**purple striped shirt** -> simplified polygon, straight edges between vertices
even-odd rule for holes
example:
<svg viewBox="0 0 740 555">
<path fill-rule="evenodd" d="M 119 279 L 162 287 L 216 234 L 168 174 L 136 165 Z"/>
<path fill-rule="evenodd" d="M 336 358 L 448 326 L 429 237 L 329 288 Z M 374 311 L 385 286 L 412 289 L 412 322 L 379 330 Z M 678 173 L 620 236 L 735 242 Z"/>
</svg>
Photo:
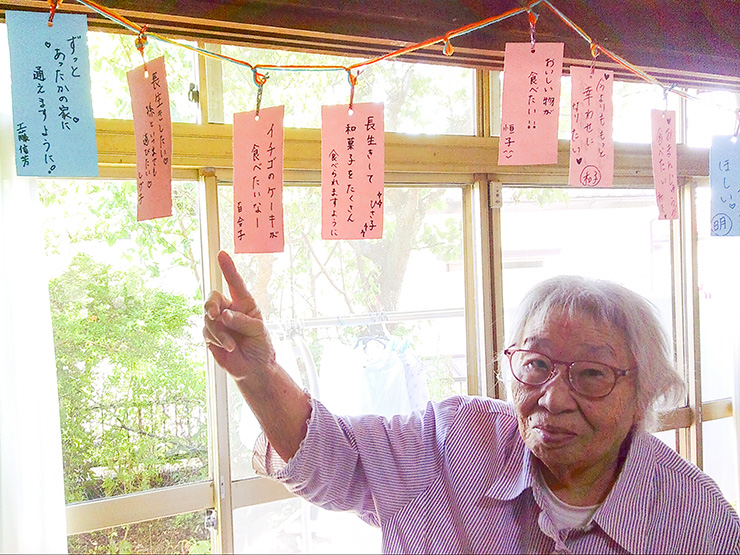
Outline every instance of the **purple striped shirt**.
<svg viewBox="0 0 740 555">
<path fill-rule="evenodd" d="M 587 528 L 557 532 L 543 506 L 543 494 L 535 477 L 530 454 L 519 436 L 514 410 L 510 404 L 486 398 L 458 396 L 427 405 L 425 412 L 386 419 L 378 416 L 337 417 L 315 399 L 306 437 L 297 453 L 286 466 L 263 440 L 256 448 L 254 464 L 258 472 L 284 482 L 293 492 L 326 509 L 356 512 L 363 520 L 382 527 L 383 553 L 740 553 L 740 519 L 711 478 L 650 434 L 636 433 L 617 482 Z"/>
</svg>

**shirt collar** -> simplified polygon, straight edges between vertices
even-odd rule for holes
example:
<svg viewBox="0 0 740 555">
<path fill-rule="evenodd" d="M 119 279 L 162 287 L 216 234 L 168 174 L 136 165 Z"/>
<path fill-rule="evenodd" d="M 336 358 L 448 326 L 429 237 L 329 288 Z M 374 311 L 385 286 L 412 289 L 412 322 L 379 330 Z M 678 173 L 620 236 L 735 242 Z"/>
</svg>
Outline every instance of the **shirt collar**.
<svg viewBox="0 0 740 555">
<path fill-rule="evenodd" d="M 634 432 L 624 464 L 615 484 L 602 505 L 594 515 L 594 521 L 613 539 L 630 553 L 640 553 L 645 552 L 648 535 L 651 509 L 655 494 L 651 485 L 655 472 L 655 463 L 648 434 L 644 432 Z"/>
<path fill-rule="evenodd" d="M 651 484 L 655 471 L 655 463 L 651 451 L 649 438 L 645 432 L 634 432 L 632 436 L 623 467 L 612 489 L 592 520 L 608 535 L 629 553 L 641 553 L 645 551 L 645 544 L 650 521 L 649 516 L 654 499 L 654 492 Z M 502 501 L 509 501 L 515 499 L 527 489 L 533 487 L 536 469 L 532 460 L 533 456 L 521 440 L 514 442 L 512 453 L 499 477 L 485 493 L 486 497 Z"/>
<path fill-rule="evenodd" d="M 533 465 L 531 452 L 526 448 L 517 431 L 515 440 L 512 446 L 512 454 L 504 464 L 504 467 L 500 473 L 498 478 L 485 493 L 485 496 L 494 499 L 501 501 L 509 501 L 515 499 L 525 490 L 532 487 L 535 469 Z"/>
</svg>

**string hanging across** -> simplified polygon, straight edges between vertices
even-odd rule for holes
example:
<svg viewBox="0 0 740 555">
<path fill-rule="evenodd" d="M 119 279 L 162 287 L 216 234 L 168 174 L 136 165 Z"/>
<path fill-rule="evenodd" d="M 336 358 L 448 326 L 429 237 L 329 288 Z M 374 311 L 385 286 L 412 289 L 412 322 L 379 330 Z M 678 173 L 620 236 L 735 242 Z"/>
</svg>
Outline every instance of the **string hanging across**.
<svg viewBox="0 0 740 555">
<path fill-rule="evenodd" d="M 147 36 L 196 52 L 200 55 L 247 67 L 253 71 L 341 71 L 350 72 L 386 60 L 399 57 L 436 44 L 442 44 L 444 53 L 450 57 L 455 52 L 450 40 L 521 14 L 527 14 L 528 18 L 531 44 L 534 51 L 536 23 L 539 15 L 533 11 L 537 7 L 545 7 L 566 25 L 573 30 L 590 45 L 592 55 L 601 53 L 637 77 L 687 99 L 705 102 L 704 100 L 678 88 L 669 88 L 657 79 L 602 45 L 597 44 L 584 30 L 554 6 L 550 0 L 531 0 L 526 6 L 509 10 L 495 16 L 455 29 L 444 34 L 385 54 L 346 66 L 340 65 L 302 65 L 254 64 L 195 46 L 175 41 L 150 31 Z M 146 26 L 140 26 L 114 11 L 91 0 L 75 0 L 79 3 L 139 35 L 145 30 Z M 49 24 L 51 24 L 54 12 L 62 0 L 49 0 L 51 14 Z M 717 105 L 724 110 L 728 107 Z"/>
</svg>

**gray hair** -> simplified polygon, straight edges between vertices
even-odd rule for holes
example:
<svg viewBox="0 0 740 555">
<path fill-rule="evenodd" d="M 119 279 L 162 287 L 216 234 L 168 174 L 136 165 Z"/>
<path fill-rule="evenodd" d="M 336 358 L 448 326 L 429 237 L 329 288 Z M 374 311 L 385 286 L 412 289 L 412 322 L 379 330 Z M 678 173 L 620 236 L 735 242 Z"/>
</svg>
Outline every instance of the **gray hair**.
<svg viewBox="0 0 740 555">
<path fill-rule="evenodd" d="M 567 316 L 572 317 L 585 313 L 591 315 L 598 322 L 610 323 L 622 331 L 636 363 L 637 387 L 637 416 L 636 427 L 648 431 L 657 429 L 660 410 L 674 407 L 677 403 L 684 402 L 685 385 L 675 366 L 672 351 L 672 343 L 660 321 L 657 309 L 650 301 L 621 285 L 605 280 L 584 278 L 580 276 L 558 276 L 541 282 L 528 292 L 520 305 L 509 335 L 509 344 L 521 341 L 525 328 L 529 325 L 541 325 L 553 310 L 563 311 Z"/>
</svg>

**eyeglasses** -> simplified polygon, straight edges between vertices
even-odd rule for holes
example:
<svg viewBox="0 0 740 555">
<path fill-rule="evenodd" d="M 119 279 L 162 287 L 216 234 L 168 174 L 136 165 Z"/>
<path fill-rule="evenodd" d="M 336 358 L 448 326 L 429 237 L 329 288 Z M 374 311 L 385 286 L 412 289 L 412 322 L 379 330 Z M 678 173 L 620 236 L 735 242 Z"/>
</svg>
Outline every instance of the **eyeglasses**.
<svg viewBox="0 0 740 555">
<path fill-rule="evenodd" d="M 550 381 L 556 373 L 556 365 L 563 365 L 567 368 L 568 381 L 573 390 L 586 397 L 595 398 L 600 398 L 608 396 L 614 388 L 618 379 L 627 375 L 632 369 L 618 369 L 603 363 L 584 361 L 569 362 L 554 360 L 538 352 L 521 349 L 514 349 L 510 347 L 503 352 L 509 359 L 512 372 L 515 378 L 520 382 L 527 385 L 537 386 L 542 385 Z"/>
</svg>

